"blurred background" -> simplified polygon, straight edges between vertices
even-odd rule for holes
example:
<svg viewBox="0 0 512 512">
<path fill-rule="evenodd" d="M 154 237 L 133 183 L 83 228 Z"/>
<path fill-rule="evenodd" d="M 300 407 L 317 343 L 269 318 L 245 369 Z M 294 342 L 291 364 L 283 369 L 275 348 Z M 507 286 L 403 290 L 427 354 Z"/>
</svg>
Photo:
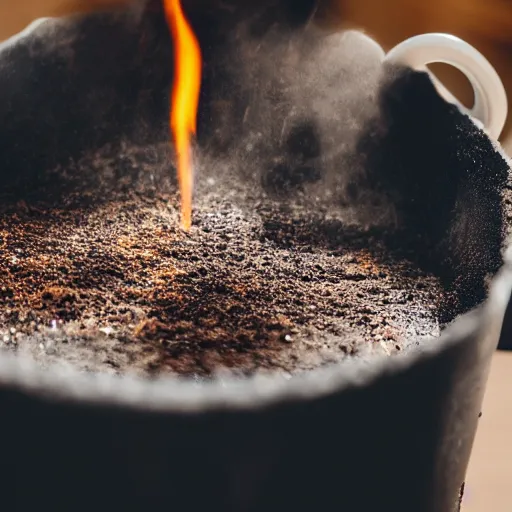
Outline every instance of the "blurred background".
<svg viewBox="0 0 512 512">
<path fill-rule="evenodd" d="M 503 80 L 510 99 L 512 95 L 512 5 L 511 0 L 432 0 L 420 2 L 413 0 L 319 0 L 318 18 L 326 25 L 332 28 L 355 28 L 362 29 L 374 38 L 387 50 L 411 36 L 429 32 L 448 32 L 466 40 L 486 56 Z M 0 41 L 19 31 L 36 18 L 99 9 L 124 8 L 128 5 L 142 5 L 151 0 L 16 0 L 0 0 Z M 464 105 L 473 106 L 473 92 L 467 80 L 459 71 L 444 64 L 429 66 Z M 501 139 L 504 146 L 512 153 L 512 117 L 510 114 Z M 182 0 L 185 6 L 196 8 L 206 4 L 224 4 L 226 0 Z M 244 3 L 252 0 L 227 0 Z"/>
</svg>

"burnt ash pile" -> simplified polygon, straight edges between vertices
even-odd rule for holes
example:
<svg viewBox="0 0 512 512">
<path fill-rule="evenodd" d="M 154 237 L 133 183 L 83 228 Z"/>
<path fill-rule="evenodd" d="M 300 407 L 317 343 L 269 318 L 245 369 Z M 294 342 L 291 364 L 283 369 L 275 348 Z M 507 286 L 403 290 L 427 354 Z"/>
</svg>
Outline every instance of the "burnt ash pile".
<svg viewBox="0 0 512 512">
<path fill-rule="evenodd" d="M 331 213 L 323 211 L 313 213 L 300 204 L 284 204 L 264 197 L 257 186 L 220 173 L 202 175 L 194 212 L 194 227 L 188 235 L 179 230 L 178 197 L 154 176 L 169 176 L 169 163 L 165 157 L 142 166 L 135 151 L 130 158 L 137 163 L 136 172 L 156 179 L 153 191 L 146 183 L 140 192 L 124 168 L 126 191 L 105 186 L 89 190 L 83 186 L 57 204 L 44 203 L 44 190 L 24 202 L 3 206 L 0 218 L 2 249 L 2 310 L 0 318 L 5 346 L 23 353 L 29 353 L 44 364 L 64 360 L 86 370 L 150 373 L 164 371 L 205 375 L 227 367 L 244 373 L 268 369 L 301 371 L 363 351 L 391 353 L 401 348 L 408 337 L 438 334 L 436 308 L 443 293 L 438 280 L 387 249 L 383 233 L 347 227 Z M 78 175 L 114 173 L 124 166 L 117 152 L 110 158 L 79 162 Z M 154 154 L 168 155 L 168 146 L 161 146 Z M 147 146 L 140 153 L 147 162 Z"/>
<path fill-rule="evenodd" d="M 305 0 L 299 21 L 283 9 L 281 24 L 270 0 L 265 17 L 245 8 L 212 21 L 213 13 L 191 13 L 205 56 L 201 103 L 197 187 L 192 231 L 187 235 L 179 229 L 179 206 L 167 122 L 172 50 L 162 13 L 150 2 L 145 13 L 46 24 L 30 39 L 1 54 L 0 66 L 18 71 L 0 76 L 0 91 L 10 99 L 2 105 L 2 152 L 0 213 L 1 288 L 0 339 L 6 349 L 33 356 L 42 364 L 61 363 L 92 371 L 209 375 L 225 368 L 244 374 L 277 369 L 290 373 L 370 352 L 392 353 L 423 336 L 437 336 L 440 325 L 477 305 L 485 296 L 486 279 L 498 269 L 506 230 L 502 204 L 509 168 L 499 151 L 470 120 L 438 98 L 427 76 L 402 70 L 382 70 L 376 55 L 362 44 L 356 33 L 327 35 L 307 24 L 315 3 Z"/>
</svg>

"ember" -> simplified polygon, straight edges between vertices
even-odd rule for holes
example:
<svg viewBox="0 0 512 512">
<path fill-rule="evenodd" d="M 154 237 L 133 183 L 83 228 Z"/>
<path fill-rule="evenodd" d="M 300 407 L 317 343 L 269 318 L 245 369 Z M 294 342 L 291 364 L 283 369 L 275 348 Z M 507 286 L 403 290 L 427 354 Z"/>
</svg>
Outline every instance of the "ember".
<svg viewBox="0 0 512 512">
<path fill-rule="evenodd" d="M 192 194 L 193 188 L 193 164 L 191 160 L 191 135 L 196 133 L 196 120 L 201 78 L 201 54 L 198 42 L 184 14 L 179 0 L 164 0 L 164 4 L 167 20 L 174 39 L 174 63 L 175 69 L 173 91 L 171 105 L 171 125 L 177 157 L 177 163 L 181 194 L 182 212 L 182 225 L 185 230 L 191 229 Z"/>
</svg>

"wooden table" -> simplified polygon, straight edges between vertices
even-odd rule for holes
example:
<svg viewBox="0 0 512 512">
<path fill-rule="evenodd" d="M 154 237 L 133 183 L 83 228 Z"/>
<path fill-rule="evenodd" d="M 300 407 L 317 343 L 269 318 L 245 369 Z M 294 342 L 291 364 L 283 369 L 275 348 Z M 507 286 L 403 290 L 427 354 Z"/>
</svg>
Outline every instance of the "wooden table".
<svg viewBox="0 0 512 512">
<path fill-rule="evenodd" d="M 488 385 L 478 432 L 475 443 L 466 484 L 466 491 L 463 512 L 512 512 L 512 441 L 512 398 L 511 394 L 512 386 L 512 353 L 499 352 L 495 355 Z"/>
</svg>

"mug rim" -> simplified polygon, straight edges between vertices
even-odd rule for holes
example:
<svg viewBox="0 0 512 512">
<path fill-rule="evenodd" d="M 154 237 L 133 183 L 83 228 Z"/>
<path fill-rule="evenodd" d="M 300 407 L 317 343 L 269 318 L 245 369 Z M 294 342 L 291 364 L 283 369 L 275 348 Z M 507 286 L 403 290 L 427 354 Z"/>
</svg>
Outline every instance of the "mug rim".
<svg viewBox="0 0 512 512">
<path fill-rule="evenodd" d="M 92 406 L 115 407 L 128 411 L 181 414 L 212 412 L 226 410 L 260 410 L 285 402 L 310 402 L 348 390 L 362 388 L 388 376 L 405 372 L 422 360 L 433 359 L 450 348 L 466 343 L 484 334 L 492 324 L 501 326 L 512 293 L 512 266 L 506 263 L 492 281 L 487 299 L 483 304 L 453 321 L 441 334 L 439 338 L 424 339 L 415 347 L 391 356 L 373 354 L 361 358 L 349 356 L 341 362 L 293 376 L 290 380 L 278 375 L 256 376 L 241 379 L 232 377 L 197 383 L 192 380 L 168 375 L 152 380 L 127 375 L 85 374 L 73 369 L 51 368 L 43 369 L 35 362 L 26 357 L 0 353 L 0 390 L 8 389 L 51 402 L 65 402 Z M 496 346 L 500 336 L 496 334 Z"/>
</svg>

